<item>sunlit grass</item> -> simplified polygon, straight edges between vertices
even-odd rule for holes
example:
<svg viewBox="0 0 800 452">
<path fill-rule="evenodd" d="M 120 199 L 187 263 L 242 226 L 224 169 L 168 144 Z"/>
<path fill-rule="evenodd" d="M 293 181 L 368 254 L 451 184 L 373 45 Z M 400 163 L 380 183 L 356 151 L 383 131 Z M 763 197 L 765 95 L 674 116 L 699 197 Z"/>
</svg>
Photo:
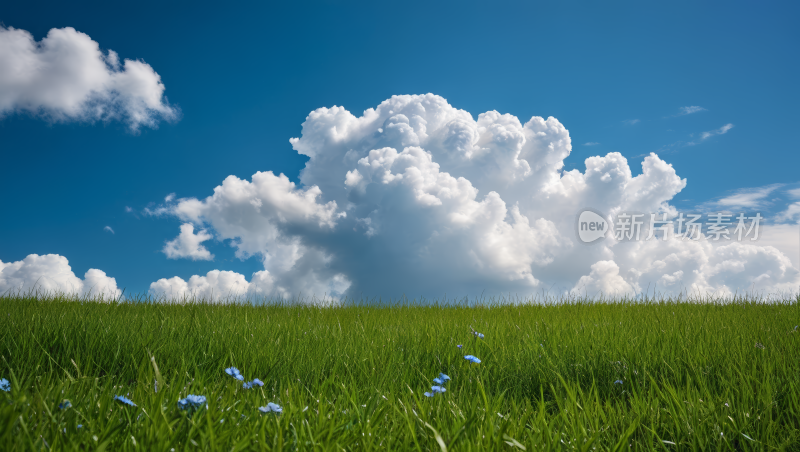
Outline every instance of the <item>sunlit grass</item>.
<svg viewBox="0 0 800 452">
<path fill-rule="evenodd" d="M 0 299 L 0 378 L 8 378 L 12 390 L 0 394 L 0 448 L 27 450 L 173 450 L 372 450 L 544 450 L 800 450 L 800 335 L 797 297 L 766 303 L 755 299 L 705 300 L 701 303 L 646 300 L 596 303 L 578 300 L 533 304 L 457 303 L 422 305 L 407 302 L 378 306 L 356 303 L 324 307 L 288 303 L 236 304 L 125 302 L 96 302 L 65 297 L 8 296 Z M 206 396 L 207 406 L 182 409 L 177 403 L 190 395 Z M 450 376 L 445 392 L 426 397 L 440 372 Z M 257 378 L 265 384 L 248 389 L 224 370 L 236 366 L 246 383 Z M 282 408 L 281 414 L 258 411 L 272 402 Z M 132 400 L 136 408 L 113 399 L 118 395 Z M 480 365 L 464 359 L 465 354 L 480 358 Z M 72 407 L 58 408 L 67 399 Z"/>
</svg>

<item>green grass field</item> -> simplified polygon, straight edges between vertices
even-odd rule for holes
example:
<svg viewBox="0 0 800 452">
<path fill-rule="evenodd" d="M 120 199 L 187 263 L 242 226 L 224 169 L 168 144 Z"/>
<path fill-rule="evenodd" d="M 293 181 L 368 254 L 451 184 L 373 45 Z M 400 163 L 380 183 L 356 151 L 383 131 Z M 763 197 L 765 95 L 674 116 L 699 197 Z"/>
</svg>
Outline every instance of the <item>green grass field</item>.
<svg viewBox="0 0 800 452">
<path fill-rule="evenodd" d="M 575 300 L 561 303 L 469 306 L 465 303 L 429 306 L 404 303 L 380 307 L 353 304 L 344 306 L 172 304 L 145 302 L 101 303 L 59 298 L 0 297 L 0 377 L 10 380 L 10 392 L 0 392 L 0 449 L 5 450 L 510 450 L 800 450 L 800 327 L 799 299 L 768 303 L 749 300 L 695 303 L 644 300 L 604 303 Z M 208 406 L 189 412 L 180 410 L 176 402 L 190 394 L 206 396 Z M 223 369 L 235 365 L 247 379 L 260 378 L 265 386 L 246 389 Z M 445 392 L 426 397 L 440 371 L 450 376 Z M 271 402 L 283 407 L 282 414 L 263 414 L 257 409 Z M 129 397 L 137 406 L 127 406 L 113 399 L 116 394 Z M 483 362 L 474 365 L 463 358 L 470 353 Z M 65 399 L 72 407 L 59 409 Z"/>
</svg>

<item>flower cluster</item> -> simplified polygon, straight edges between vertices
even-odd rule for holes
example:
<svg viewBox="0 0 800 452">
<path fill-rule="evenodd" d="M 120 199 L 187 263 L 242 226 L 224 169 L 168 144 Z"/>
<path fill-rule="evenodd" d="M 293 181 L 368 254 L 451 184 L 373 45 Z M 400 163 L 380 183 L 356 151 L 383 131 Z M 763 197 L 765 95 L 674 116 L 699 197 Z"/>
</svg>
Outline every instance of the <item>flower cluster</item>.
<svg viewBox="0 0 800 452">
<path fill-rule="evenodd" d="M 180 399 L 177 403 L 179 408 L 183 410 L 186 409 L 191 410 L 202 407 L 202 405 L 206 404 L 206 397 L 199 395 L 188 395 L 185 399 Z"/>
<path fill-rule="evenodd" d="M 482 339 L 484 338 L 484 334 L 480 333 L 476 331 L 473 331 L 473 334 L 478 338 Z"/>
<path fill-rule="evenodd" d="M 427 397 L 434 397 L 438 393 L 442 393 L 446 392 L 446 388 L 443 386 L 446 382 L 450 380 L 450 377 L 443 373 L 440 373 L 438 377 L 432 381 L 437 384 L 431 387 L 431 392 L 426 392 L 423 394 Z"/>
<path fill-rule="evenodd" d="M 0 390 L 7 392 L 10 392 L 10 384 L 8 380 L 4 378 L 0 379 Z"/>
<path fill-rule="evenodd" d="M 479 364 L 481 363 L 481 360 L 478 358 L 472 355 L 467 355 L 463 357 L 472 363 Z"/>
<path fill-rule="evenodd" d="M 272 412 L 280 414 L 282 412 L 282 408 L 278 405 L 274 403 L 270 402 L 266 407 L 259 407 L 259 411 L 263 413 L 267 413 Z M 227 374 L 240 381 L 244 381 L 244 377 L 236 367 L 230 367 L 225 369 L 225 371 Z M 256 386 L 262 387 L 264 384 L 260 379 L 256 378 L 251 381 L 243 383 L 243 389 L 250 389 Z"/>
<path fill-rule="evenodd" d="M 225 371 L 227 374 L 240 381 L 244 381 L 244 378 L 236 367 L 230 367 L 225 369 Z"/>
<path fill-rule="evenodd" d="M 227 374 L 240 381 L 244 381 L 244 377 L 236 367 L 230 367 L 225 369 L 225 371 Z M 257 378 L 251 380 L 253 381 L 243 383 L 243 389 L 248 389 L 252 388 L 256 386 L 262 386 L 265 384 Z"/>
<path fill-rule="evenodd" d="M 256 378 L 249 382 L 245 383 L 244 382 L 243 388 L 245 389 L 249 389 L 255 386 L 263 386 L 264 384 L 262 381 Z"/>
<path fill-rule="evenodd" d="M 282 407 L 281 407 L 277 404 L 270 402 L 269 402 L 267 406 L 258 408 L 259 411 L 264 414 L 272 412 L 278 414 L 282 413 Z"/>
</svg>

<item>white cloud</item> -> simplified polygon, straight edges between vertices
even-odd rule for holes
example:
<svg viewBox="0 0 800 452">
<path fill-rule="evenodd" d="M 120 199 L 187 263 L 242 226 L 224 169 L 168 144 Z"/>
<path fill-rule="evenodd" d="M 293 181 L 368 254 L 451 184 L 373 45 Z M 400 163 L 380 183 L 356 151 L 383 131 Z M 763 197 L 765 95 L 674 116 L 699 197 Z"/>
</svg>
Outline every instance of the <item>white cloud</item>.
<svg viewBox="0 0 800 452">
<path fill-rule="evenodd" d="M 281 299 L 288 300 L 292 299 L 293 295 L 276 286 L 273 276 L 267 270 L 255 272 L 248 283 L 244 275 L 230 271 L 211 270 L 205 276 L 193 275 L 187 282 L 179 277 L 163 278 L 150 285 L 149 294 L 158 300 L 181 301 L 205 301 L 216 302 L 239 301 L 250 301 L 270 299 Z M 328 303 L 335 302 L 338 298 L 319 294 L 293 294 L 300 297 L 304 300 L 317 303 Z M 331 282 L 334 286 L 343 282 L 335 279 Z M 335 292 L 337 288 L 333 287 L 331 291 Z"/>
<path fill-rule="evenodd" d="M 601 144 L 597 142 L 588 142 L 583 144 L 585 145 L 583 146 L 595 146 Z"/>
<path fill-rule="evenodd" d="M 615 261 L 621 269 L 620 274 L 632 287 L 633 293 L 652 292 L 664 294 L 685 294 L 691 296 L 701 296 L 712 295 L 726 297 L 751 291 L 773 293 L 797 292 L 800 281 L 800 274 L 787 256 L 773 246 L 764 246 L 760 242 L 738 241 L 685 240 L 671 239 L 666 241 L 647 241 L 618 243 L 615 250 Z"/>
<path fill-rule="evenodd" d="M 638 119 L 631 119 L 627 120 L 622 120 L 623 124 L 628 125 L 634 125 L 640 122 L 640 120 Z"/>
<path fill-rule="evenodd" d="M 726 208 L 742 207 L 751 209 L 764 207 L 768 201 L 767 197 L 774 191 L 779 188 L 783 184 L 774 184 L 767 186 L 754 188 L 740 189 L 734 194 L 720 199 L 709 204 L 717 207 Z"/>
<path fill-rule="evenodd" d="M 795 221 L 800 218 L 800 202 L 796 202 L 789 205 L 783 212 L 779 213 L 777 217 L 778 221 Z"/>
<path fill-rule="evenodd" d="M 700 140 L 704 140 L 709 138 L 715 135 L 721 135 L 725 134 L 735 126 L 729 123 L 717 129 L 710 131 L 703 132 L 701 135 Z"/>
<path fill-rule="evenodd" d="M 492 111 L 474 117 L 451 106 L 443 98 L 429 94 L 420 96 L 395 96 L 357 117 L 342 107 L 320 108 L 308 114 L 300 137 L 289 140 L 296 151 L 309 158 L 297 186 L 285 176 L 259 171 L 248 181 L 231 175 L 205 199 L 185 198 L 154 208 L 151 214 L 170 215 L 213 232 L 219 240 L 229 239 L 239 257 L 257 256 L 262 262 L 270 280 L 261 294 L 286 298 L 304 296 L 396 297 L 400 295 L 434 297 L 508 293 L 527 295 L 544 290 L 614 293 L 639 292 L 657 284 L 660 290 L 728 293 L 746 285 L 779 290 L 800 285 L 800 273 L 778 249 L 756 245 L 669 240 L 629 244 L 607 239 L 588 247 L 576 241 L 574 220 L 586 206 L 609 215 L 624 211 L 677 213 L 670 202 L 686 185 L 672 166 L 652 153 L 643 158 L 641 173 L 634 177 L 627 159 L 617 152 L 585 159 L 585 170 L 563 171 L 572 146 L 568 130 L 555 118 L 534 117 L 523 124 L 517 117 Z M 206 287 L 200 283 L 173 281 L 180 293 Z M 167 293 L 164 284 L 161 279 L 152 289 Z"/>
<path fill-rule="evenodd" d="M 113 234 L 115 234 L 114 230 L 109 226 L 105 226 L 104 229 L 104 231 L 107 231 Z"/>
<path fill-rule="evenodd" d="M 45 38 L 37 43 L 28 31 L 0 26 L 0 118 L 6 115 L 23 112 L 55 122 L 78 121 L 103 121 L 120 120 L 126 122 L 131 131 L 136 132 L 142 127 L 157 127 L 159 120 L 175 120 L 179 115 L 178 110 L 167 104 L 163 94 L 165 87 L 159 75 L 144 61 L 126 59 L 121 63 L 116 52 L 109 50 L 105 54 L 89 36 L 70 27 L 50 30 Z"/>
<path fill-rule="evenodd" d="M 213 260 L 213 256 L 201 243 L 214 237 L 205 230 L 201 230 L 196 234 L 193 233 L 194 227 L 189 223 L 185 223 L 180 226 L 181 231 L 178 237 L 173 240 L 166 243 L 162 251 L 169 259 L 188 258 L 194 260 Z"/>
<path fill-rule="evenodd" d="M 31 291 L 47 294 L 61 293 L 70 294 L 75 294 L 92 298 L 100 296 L 106 299 L 117 298 L 122 295 L 117 287 L 115 279 L 106 275 L 103 271 L 96 269 L 89 269 L 82 280 L 74 274 L 66 258 L 55 254 L 41 255 L 31 254 L 21 261 L 6 263 L 0 262 L 0 294 L 7 293 L 27 293 Z"/>
<path fill-rule="evenodd" d="M 131 207 L 127 206 L 125 206 L 125 211 L 128 213 L 132 213 L 133 211 L 133 209 Z"/>
<path fill-rule="evenodd" d="M 685 143 L 681 142 L 673 143 L 670 147 L 678 145 L 685 146 L 693 146 L 698 144 L 704 141 L 713 136 L 726 134 L 728 131 L 734 127 L 734 125 L 729 123 L 717 129 L 711 131 L 701 132 L 700 137 L 697 141 L 690 141 Z M 694 134 L 690 135 L 694 137 Z"/>
<path fill-rule="evenodd" d="M 595 299 L 603 297 L 615 297 L 629 295 L 633 294 L 634 290 L 629 283 L 619 275 L 619 267 L 614 261 L 608 260 L 603 260 L 592 264 L 590 274 L 581 277 L 572 292 L 577 295 Z"/>
<path fill-rule="evenodd" d="M 797 188 L 793 189 L 787 190 L 787 192 L 791 197 L 796 198 L 800 198 L 800 188 Z"/>
<path fill-rule="evenodd" d="M 800 227 L 796 224 L 765 224 L 760 227 L 759 240 L 750 243 L 760 246 L 769 246 L 773 247 L 789 258 L 794 268 L 800 268 Z"/>
<path fill-rule="evenodd" d="M 706 111 L 706 109 L 702 107 L 698 106 L 688 106 L 686 107 L 681 107 L 680 110 L 679 116 L 692 114 L 695 113 L 702 111 Z"/>
<path fill-rule="evenodd" d="M 188 282 L 178 277 L 158 280 L 150 285 L 150 292 L 153 296 L 171 299 L 195 298 L 204 300 L 237 299 L 247 296 L 250 291 L 250 283 L 246 281 L 244 275 L 229 271 L 212 270 L 204 276 L 193 275 Z M 259 272 L 264 274 L 268 276 L 268 272 Z M 259 280 L 264 279 L 259 276 Z"/>
</svg>

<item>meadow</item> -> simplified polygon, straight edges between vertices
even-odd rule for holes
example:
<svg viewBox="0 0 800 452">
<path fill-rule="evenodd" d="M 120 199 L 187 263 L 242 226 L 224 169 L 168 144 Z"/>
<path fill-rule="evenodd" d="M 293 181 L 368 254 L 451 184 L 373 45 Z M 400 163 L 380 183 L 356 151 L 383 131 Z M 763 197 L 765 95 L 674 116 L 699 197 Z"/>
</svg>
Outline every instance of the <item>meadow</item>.
<svg viewBox="0 0 800 452">
<path fill-rule="evenodd" d="M 0 450 L 175 450 L 458 450 L 615 450 L 800 450 L 800 299 L 769 300 L 750 297 L 681 301 L 658 299 L 595 301 L 576 299 L 524 302 L 495 301 L 354 303 L 325 307 L 290 303 L 230 304 L 156 302 L 145 298 L 124 302 L 98 302 L 61 296 L 8 295 L 0 298 L 0 378 L 8 379 L 8 391 L 0 391 Z M 187 404 L 188 395 L 205 396 L 205 403 Z M 257 378 L 261 383 L 246 389 L 243 384 Z M 232 376 L 231 366 L 239 369 L 242 381 Z M 114 396 L 123 396 L 137 406 L 120 402 Z M 261 412 L 278 405 L 282 412 Z M 451 379 L 434 381 L 442 372 Z M 474 355 L 480 364 L 463 358 Z"/>
</svg>

